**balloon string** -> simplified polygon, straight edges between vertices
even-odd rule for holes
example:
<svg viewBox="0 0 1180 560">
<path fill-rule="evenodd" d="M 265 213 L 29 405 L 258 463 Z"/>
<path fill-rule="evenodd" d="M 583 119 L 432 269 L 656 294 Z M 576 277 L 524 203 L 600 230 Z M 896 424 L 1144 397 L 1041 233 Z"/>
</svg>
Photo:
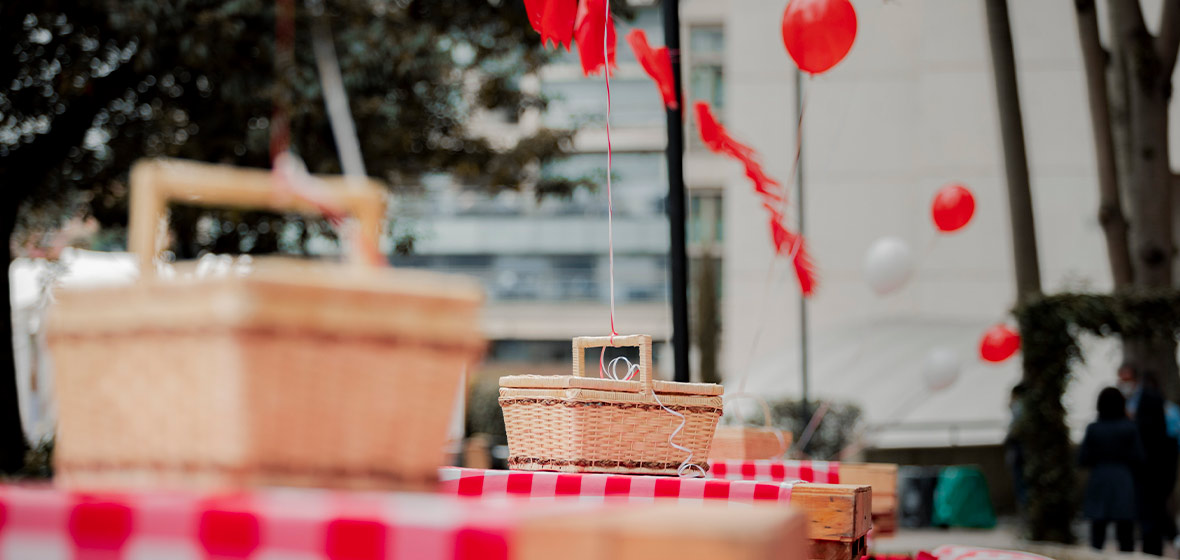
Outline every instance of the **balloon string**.
<svg viewBox="0 0 1180 560">
<path fill-rule="evenodd" d="M 611 103 L 610 84 L 610 68 L 608 38 L 609 34 L 605 31 L 609 29 L 611 17 L 609 1 L 605 1 L 604 35 L 603 40 L 604 66 L 604 79 L 606 94 L 606 109 L 605 124 L 607 151 L 607 172 L 606 176 L 608 207 L 608 246 L 610 301 L 610 332 L 611 342 L 613 346 L 613 338 L 618 335 L 615 326 L 615 308 L 613 232 L 613 207 L 611 185 L 612 161 L 612 150 L 610 130 Z"/>
<path fill-rule="evenodd" d="M 697 471 L 691 475 L 705 477 L 706 473 L 703 467 L 692 462 L 694 455 L 693 451 L 687 447 L 676 443 L 675 439 L 685 427 L 688 421 L 685 415 L 665 406 L 660 400 L 653 386 L 651 390 L 656 403 L 664 410 L 680 419 L 680 425 L 669 435 L 668 442 L 671 447 L 688 454 L 677 470 L 677 476 L 684 477 L 692 468 Z M 607 377 L 614 380 L 630 381 L 640 370 L 640 365 L 634 364 L 624 356 L 618 356 L 610 361 L 604 368 Z M 625 376 L 620 378 L 617 372 L 617 368 L 620 363 L 626 364 L 627 372 Z"/>
<path fill-rule="evenodd" d="M 610 130 L 611 100 L 609 75 L 610 71 L 608 32 L 611 23 L 610 6 L 609 1 L 604 1 L 605 11 L 603 44 L 604 66 L 604 79 L 606 95 L 606 109 L 605 122 L 607 153 L 607 171 L 606 176 L 608 211 L 608 249 L 610 314 L 609 318 L 610 332 L 610 344 L 614 346 L 614 337 L 618 335 L 615 325 L 615 277 L 613 239 L 613 208 L 611 182 L 612 164 L 612 150 Z M 600 378 L 605 376 L 605 368 L 603 362 L 605 354 L 605 347 L 603 347 L 600 356 Z"/>
</svg>

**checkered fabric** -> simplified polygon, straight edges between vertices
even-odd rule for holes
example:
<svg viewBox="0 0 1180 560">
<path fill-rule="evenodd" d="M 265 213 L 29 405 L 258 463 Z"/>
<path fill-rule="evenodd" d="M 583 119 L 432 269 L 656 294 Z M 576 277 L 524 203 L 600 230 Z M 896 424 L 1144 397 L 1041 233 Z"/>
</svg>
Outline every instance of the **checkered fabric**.
<svg viewBox="0 0 1180 560">
<path fill-rule="evenodd" d="M 520 500 L 464 500 L 451 496 L 420 494 L 369 494 L 312 490 L 280 489 L 229 495 L 136 492 L 99 494 L 67 492 L 45 487 L 0 486 L 0 560 L 143 560 L 252 558 L 266 560 L 343 559 L 426 560 L 507 560 L 512 527 L 527 515 L 544 515 L 594 507 L 582 504 L 541 506 Z"/>
<path fill-rule="evenodd" d="M 719 461 L 709 461 L 709 476 L 717 479 L 750 481 L 775 482 L 796 480 L 805 482 L 839 484 L 839 463 L 822 461 L 736 460 L 721 460 Z"/>
<path fill-rule="evenodd" d="M 546 500 L 569 497 L 588 502 L 620 501 L 631 502 L 649 502 L 658 499 L 674 499 L 680 502 L 698 502 L 704 500 L 722 500 L 731 503 L 750 503 L 766 501 L 789 502 L 794 482 L 767 482 L 611 474 L 508 471 L 445 467 L 439 470 L 442 492 L 464 496 L 515 496 Z"/>
</svg>

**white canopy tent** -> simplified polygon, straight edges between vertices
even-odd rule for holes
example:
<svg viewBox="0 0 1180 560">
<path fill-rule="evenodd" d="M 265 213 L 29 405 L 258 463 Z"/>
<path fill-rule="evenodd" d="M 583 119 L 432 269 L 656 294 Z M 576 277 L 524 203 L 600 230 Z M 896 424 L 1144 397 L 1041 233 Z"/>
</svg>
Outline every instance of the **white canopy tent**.
<svg viewBox="0 0 1180 560">
<path fill-rule="evenodd" d="M 51 397 L 53 378 L 43 325 L 49 301 L 50 284 L 67 287 L 87 287 L 128 283 L 138 276 L 138 268 L 133 256 L 127 253 L 108 253 L 66 248 L 57 262 L 51 263 L 42 259 L 16 259 L 9 268 L 10 298 L 12 310 L 14 357 L 21 415 L 27 438 L 34 443 L 51 436 L 56 417 L 56 409 Z"/>
<path fill-rule="evenodd" d="M 983 332 L 991 325 L 987 322 L 953 322 L 931 319 L 906 319 L 872 323 L 815 333 L 811 343 L 810 390 L 814 400 L 828 399 L 859 404 L 869 427 L 867 444 L 873 447 L 898 448 L 999 444 L 1004 438 L 1010 419 L 1008 405 L 1010 390 L 1021 378 L 1020 354 L 999 365 L 980 361 L 977 344 Z M 1073 375 L 1066 397 L 1068 420 L 1074 439 L 1079 439 L 1087 424 L 1094 419 L 1097 393 L 1105 386 L 1113 385 L 1121 354 L 1118 340 L 1083 337 L 1081 344 L 1085 361 L 1073 365 Z M 788 349 L 755 358 L 745 382 L 746 391 L 772 398 L 799 395 L 801 385 L 798 346 L 793 345 Z M 962 364 L 961 376 L 944 391 L 930 392 L 923 376 L 923 363 L 930 350 L 941 345 L 957 351 Z M 728 377 L 727 386 L 735 386 L 739 382 L 736 376 Z"/>
</svg>

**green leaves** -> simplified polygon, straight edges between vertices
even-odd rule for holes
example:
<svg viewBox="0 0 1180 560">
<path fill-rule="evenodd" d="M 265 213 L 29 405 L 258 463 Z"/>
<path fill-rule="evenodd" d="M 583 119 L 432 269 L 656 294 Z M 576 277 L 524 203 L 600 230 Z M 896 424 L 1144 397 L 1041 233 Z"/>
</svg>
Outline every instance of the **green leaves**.
<svg viewBox="0 0 1180 560">
<path fill-rule="evenodd" d="M 126 174 L 134 160 L 148 156 L 170 156 L 247 166 L 268 166 L 269 130 L 277 95 L 287 100 L 293 148 L 315 173 L 338 173 L 339 168 L 310 44 L 313 13 L 297 1 L 293 67 L 280 83 L 275 70 L 275 2 L 263 0 L 123 0 L 85 0 L 68 4 L 25 0 L 3 5 L 3 14 L 16 13 L 23 27 L 18 32 L 0 36 L 0 51 L 16 55 L 0 62 L 0 185 L 13 197 L 10 184 L 29 184 L 24 223 L 50 224 L 79 209 L 112 227 L 126 220 Z M 482 2 L 466 0 L 416 0 L 397 2 L 342 0 L 325 6 L 368 171 L 395 185 L 412 185 L 423 172 L 453 172 L 472 186 L 485 189 L 515 188 L 534 180 L 536 165 L 566 153 L 570 132 L 542 130 L 513 146 L 495 146 L 466 127 L 475 107 L 503 110 L 509 114 L 544 105 L 542 98 L 520 92 L 516 79 L 547 60 L 519 2 Z M 110 93 L 95 87 L 102 76 L 126 67 L 131 83 Z M 66 116 L 90 126 L 84 135 L 61 135 Z M 34 144 L 53 145 L 60 156 L 28 160 Z M 543 183 L 539 191 L 567 191 L 578 181 Z M 212 244 L 177 249 L 187 256 Z M 178 222 L 177 229 L 195 226 Z"/>
</svg>

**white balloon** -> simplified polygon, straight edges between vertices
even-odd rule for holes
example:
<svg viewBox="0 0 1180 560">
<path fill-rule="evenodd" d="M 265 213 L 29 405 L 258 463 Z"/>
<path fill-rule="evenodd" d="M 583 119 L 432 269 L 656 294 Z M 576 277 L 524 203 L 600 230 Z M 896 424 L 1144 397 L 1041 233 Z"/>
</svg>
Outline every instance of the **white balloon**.
<svg viewBox="0 0 1180 560">
<path fill-rule="evenodd" d="M 865 278 L 870 287 L 879 295 L 885 295 L 902 287 L 912 275 L 914 270 L 914 261 L 912 253 L 908 245 L 904 240 L 894 237 L 884 237 L 874 242 L 867 252 L 865 259 Z"/>
<path fill-rule="evenodd" d="M 945 390 L 954 384 L 961 372 L 961 363 L 958 353 L 951 349 L 944 347 L 937 347 L 930 351 L 925 360 L 923 367 L 923 377 L 929 390 L 935 392 Z"/>
</svg>

